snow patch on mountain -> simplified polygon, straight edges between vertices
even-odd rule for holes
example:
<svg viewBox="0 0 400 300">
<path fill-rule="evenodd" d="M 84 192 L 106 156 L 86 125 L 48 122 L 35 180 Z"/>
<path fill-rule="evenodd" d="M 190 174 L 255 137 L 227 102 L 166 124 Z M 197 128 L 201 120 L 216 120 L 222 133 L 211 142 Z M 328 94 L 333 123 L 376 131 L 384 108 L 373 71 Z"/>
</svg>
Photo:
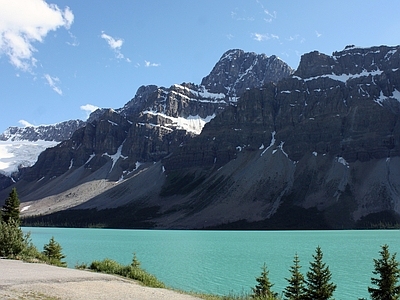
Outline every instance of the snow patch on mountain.
<svg viewBox="0 0 400 300">
<path fill-rule="evenodd" d="M 35 164 L 41 152 L 42 152 L 48 148 L 56 146 L 59 143 L 54 141 L 49 141 L 39 140 L 34 142 L 30 141 L 14 141 L 10 140 L 8 141 L 0 141 L 0 173 L 7 176 L 11 176 L 15 172 L 17 172 L 20 168 L 29 167 Z"/>
<path fill-rule="evenodd" d="M 174 84 L 173 87 L 179 90 L 181 90 L 185 91 L 198 98 L 215 99 L 225 99 L 226 95 L 222 93 L 212 93 L 207 90 L 204 86 L 200 86 L 198 91 L 188 88 L 188 87 L 177 84 Z"/>
<path fill-rule="evenodd" d="M 381 75 L 384 71 L 378 70 L 370 71 L 364 70 L 360 73 L 356 74 L 333 74 L 335 73 L 329 74 L 325 74 L 323 75 L 306 78 L 302 78 L 298 76 L 293 76 L 293 78 L 295 78 L 299 80 L 310 81 L 315 80 L 321 78 L 328 78 L 345 83 L 349 80 L 352 79 L 363 77 L 367 77 L 371 75 L 372 77 L 377 75 Z"/>
<path fill-rule="evenodd" d="M 125 159 L 129 158 L 127 157 L 122 155 L 122 148 L 126 140 L 124 140 L 124 142 L 120 145 L 115 154 L 111 155 L 107 153 L 104 153 L 103 156 L 107 156 L 111 158 L 113 163 L 112 162 L 112 166 L 109 172 L 111 172 L 113 169 L 116 163 L 119 159 L 120 158 Z"/>
<path fill-rule="evenodd" d="M 380 105 L 382 106 L 382 103 L 386 100 L 390 98 L 394 99 L 400 102 L 400 92 L 396 89 L 395 89 L 390 96 L 385 96 L 382 91 L 380 91 L 380 95 L 377 99 L 373 100 Z"/>
<path fill-rule="evenodd" d="M 190 115 L 186 118 L 180 117 L 172 117 L 167 115 L 163 113 L 152 111 L 147 110 L 142 113 L 161 116 L 162 117 L 168 119 L 172 121 L 172 124 L 167 124 L 164 126 L 173 126 L 177 128 L 178 129 L 183 129 L 189 132 L 199 135 L 201 132 L 206 123 L 210 122 L 216 115 L 214 114 L 210 116 L 203 118 L 198 115 L 194 116 Z"/>
</svg>

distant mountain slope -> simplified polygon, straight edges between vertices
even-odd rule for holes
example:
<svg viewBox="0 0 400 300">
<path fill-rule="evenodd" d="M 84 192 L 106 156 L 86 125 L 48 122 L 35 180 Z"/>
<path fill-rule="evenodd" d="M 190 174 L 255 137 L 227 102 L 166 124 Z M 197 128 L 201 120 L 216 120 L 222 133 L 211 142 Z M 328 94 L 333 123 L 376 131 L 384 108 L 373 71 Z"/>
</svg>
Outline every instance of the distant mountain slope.
<svg viewBox="0 0 400 300">
<path fill-rule="evenodd" d="M 71 137 L 73 132 L 79 128 L 84 126 L 85 122 L 80 120 L 71 120 L 51 125 L 47 125 L 22 127 L 10 127 L 0 135 L 0 189 L 5 188 L 19 179 L 19 173 L 21 169 L 32 166 L 37 160 L 40 154 L 45 150 L 58 144 L 58 143 Z"/>
<path fill-rule="evenodd" d="M 102 167 L 111 160 L 112 166 L 106 178 L 112 180 L 117 180 L 124 178 L 135 170 L 138 162 L 148 162 L 158 161 L 187 142 L 194 136 L 200 134 L 204 126 L 208 122 L 230 105 L 235 105 L 239 96 L 228 92 L 235 90 L 238 82 L 248 88 L 259 87 L 270 80 L 276 82 L 283 78 L 291 75 L 294 71 L 286 64 L 277 58 L 253 53 L 246 53 L 240 50 L 232 50 L 225 53 L 216 64 L 213 70 L 224 68 L 233 68 L 237 65 L 237 70 L 230 75 L 212 72 L 203 82 L 217 82 L 225 77 L 229 78 L 225 93 L 211 92 L 204 86 L 191 83 L 175 84 L 168 88 L 152 85 L 140 87 L 134 98 L 123 107 L 118 109 L 100 109 L 90 115 L 86 125 L 77 130 L 70 139 L 66 140 L 56 147 L 44 152 L 36 165 L 24 175 L 24 179 L 29 181 L 44 177 L 48 179 L 62 174 L 73 168 L 83 167 L 95 170 Z M 254 68 L 258 70 L 257 74 L 249 76 L 250 71 Z"/>
<path fill-rule="evenodd" d="M 185 83 L 168 88 L 153 86 L 140 87 L 135 97 L 120 109 L 103 109 L 93 113 L 86 126 L 75 131 L 71 138 L 43 152 L 35 165 L 24 172 L 16 186 L 22 194 L 24 215 L 47 214 L 33 221 L 74 226 L 101 224 L 112 227 L 157 228 L 272 228 L 277 229 L 367 228 L 383 224 L 400 224 L 400 129 L 399 125 L 400 103 L 400 46 L 361 48 L 350 46 L 329 56 L 315 51 L 303 55 L 295 73 L 280 60 L 234 50 L 225 53 L 201 85 Z M 279 78 L 271 81 L 266 73 L 278 74 Z"/>
<path fill-rule="evenodd" d="M 30 126 L 24 127 L 10 127 L 4 132 L 0 136 L 0 141 L 37 141 L 39 140 L 60 142 L 67 139 L 71 137 L 73 133 L 79 128 L 85 125 L 85 122 L 81 120 L 70 120 L 51 125 Z"/>
</svg>

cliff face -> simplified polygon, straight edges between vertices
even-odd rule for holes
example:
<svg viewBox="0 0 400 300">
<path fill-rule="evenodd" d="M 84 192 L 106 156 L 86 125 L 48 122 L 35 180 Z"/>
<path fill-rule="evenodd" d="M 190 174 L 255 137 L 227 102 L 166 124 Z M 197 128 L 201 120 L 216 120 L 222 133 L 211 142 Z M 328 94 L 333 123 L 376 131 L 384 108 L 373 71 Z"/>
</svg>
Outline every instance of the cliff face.
<svg viewBox="0 0 400 300">
<path fill-rule="evenodd" d="M 96 171 L 107 163 L 112 161 L 112 169 L 106 179 L 117 180 L 134 171 L 139 162 L 151 162 L 158 161 L 189 141 L 192 137 L 200 134 L 204 125 L 232 104 L 236 104 L 238 97 L 232 91 L 239 89 L 238 84 L 246 86 L 247 88 L 258 87 L 268 80 L 277 81 L 292 74 L 293 70 L 286 64 L 277 58 L 253 53 L 246 53 L 240 50 L 232 50 L 225 53 L 217 63 L 210 75 L 203 79 L 203 84 L 199 85 L 191 83 L 176 84 L 168 88 L 152 85 L 140 87 L 135 96 L 123 107 L 119 109 L 100 109 L 91 114 L 85 126 L 76 131 L 71 138 L 63 142 L 53 149 L 49 149 L 40 156 L 37 164 L 24 174 L 24 180 L 32 181 L 42 177 L 49 178 L 63 174 L 72 168 L 84 167 Z M 224 81 L 225 90 L 220 92 L 215 90 L 216 85 L 211 83 Z M 227 74 L 215 71 L 227 68 L 234 68 L 234 64 L 238 64 L 234 72 Z M 257 73 L 252 73 L 253 69 L 257 69 Z M 225 82 L 223 78 L 228 78 Z"/>
<path fill-rule="evenodd" d="M 293 70 L 284 62 L 274 55 L 269 57 L 264 54 L 258 54 L 245 52 L 237 49 L 235 50 L 230 50 L 223 54 L 220 60 L 214 67 L 209 75 L 204 78 L 201 83 L 208 90 L 215 93 L 223 93 L 231 97 L 236 97 L 242 95 L 246 89 L 260 87 L 271 82 L 276 82 L 285 77 L 293 73 Z"/>
<path fill-rule="evenodd" d="M 304 55 L 295 73 L 277 58 L 245 53 L 236 49 L 225 53 L 209 75 L 198 85 L 185 83 L 167 88 L 152 86 L 141 87 L 134 98 L 122 108 L 99 110 L 91 116 L 86 126 L 76 131 L 70 139 L 43 153 L 34 167 L 22 177 L 23 191 L 27 214 L 46 213 L 41 207 L 51 206 L 50 213 L 70 208 L 68 218 L 82 209 L 96 208 L 101 210 L 90 218 L 91 223 L 108 223 L 114 213 L 121 214 L 121 226 L 175 228 L 342 228 L 366 227 L 381 222 L 400 223 L 400 128 L 398 124 L 400 109 L 400 47 L 386 47 L 358 48 L 350 46 L 330 56 L 315 51 Z M 269 76 L 279 76 L 275 81 Z"/>
<path fill-rule="evenodd" d="M 400 56 L 399 47 L 383 47 L 364 49 L 351 47 L 330 56 L 315 52 L 304 55 L 298 69 L 293 76 L 279 82 L 245 92 L 236 106 L 230 107 L 206 125 L 201 135 L 164 160 L 166 169 L 178 172 L 186 167 L 195 168 L 199 166 L 223 170 L 237 160 L 249 155 L 265 166 L 255 180 L 249 163 L 241 169 L 246 183 L 234 180 L 224 195 L 223 199 L 247 198 L 249 204 L 262 198 L 259 208 L 265 211 L 265 216 L 274 216 L 276 207 L 287 209 L 287 205 L 306 209 L 317 208 L 326 227 L 355 226 L 377 214 L 395 214 L 391 221 L 398 220 L 400 181 L 398 176 L 400 141 L 399 121 L 400 81 L 399 60 Z M 283 160 L 272 167 L 264 158 Z M 235 174 L 226 174 L 227 178 L 235 178 Z M 279 153 L 284 154 L 279 158 L 275 156 Z M 246 220 L 253 218 L 248 214 Z M 294 216 L 289 214 L 288 219 Z"/>
</svg>

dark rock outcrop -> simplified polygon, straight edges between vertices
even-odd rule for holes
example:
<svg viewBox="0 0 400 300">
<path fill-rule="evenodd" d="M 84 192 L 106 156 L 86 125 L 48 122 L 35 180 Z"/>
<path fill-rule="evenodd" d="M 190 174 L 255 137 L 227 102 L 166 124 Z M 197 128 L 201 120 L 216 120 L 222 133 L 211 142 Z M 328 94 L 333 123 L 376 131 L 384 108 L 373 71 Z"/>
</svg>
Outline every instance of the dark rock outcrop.
<svg viewBox="0 0 400 300">
<path fill-rule="evenodd" d="M 277 82 L 293 73 L 293 70 L 284 62 L 274 55 L 269 57 L 264 54 L 258 54 L 246 52 L 238 49 L 226 51 L 209 75 L 204 78 L 201 83 L 208 91 L 216 93 L 223 93 L 229 96 L 234 97 L 242 95 L 245 91 L 251 87 L 258 88 L 270 82 Z"/>
</svg>

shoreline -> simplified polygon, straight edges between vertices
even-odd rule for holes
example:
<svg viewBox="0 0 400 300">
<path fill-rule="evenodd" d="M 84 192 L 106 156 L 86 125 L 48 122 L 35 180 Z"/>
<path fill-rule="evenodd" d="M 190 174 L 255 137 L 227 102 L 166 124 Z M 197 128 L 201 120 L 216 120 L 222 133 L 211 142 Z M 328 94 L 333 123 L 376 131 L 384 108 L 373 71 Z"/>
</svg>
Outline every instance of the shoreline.
<svg viewBox="0 0 400 300">
<path fill-rule="evenodd" d="M 135 281 L 117 276 L 113 275 L 93 272 L 89 271 L 58 267 L 40 263 L 29 263 L 18 260 L 4 259 L 0 259 L 0 298 L 5 299 L 36 299 L 51 300 L 99 299 L 126 299 L 149 300 L 163 299 L 192 300 L 201 299 L 192 296 L 167 289 L 146 287 Z"/>
</svg>

